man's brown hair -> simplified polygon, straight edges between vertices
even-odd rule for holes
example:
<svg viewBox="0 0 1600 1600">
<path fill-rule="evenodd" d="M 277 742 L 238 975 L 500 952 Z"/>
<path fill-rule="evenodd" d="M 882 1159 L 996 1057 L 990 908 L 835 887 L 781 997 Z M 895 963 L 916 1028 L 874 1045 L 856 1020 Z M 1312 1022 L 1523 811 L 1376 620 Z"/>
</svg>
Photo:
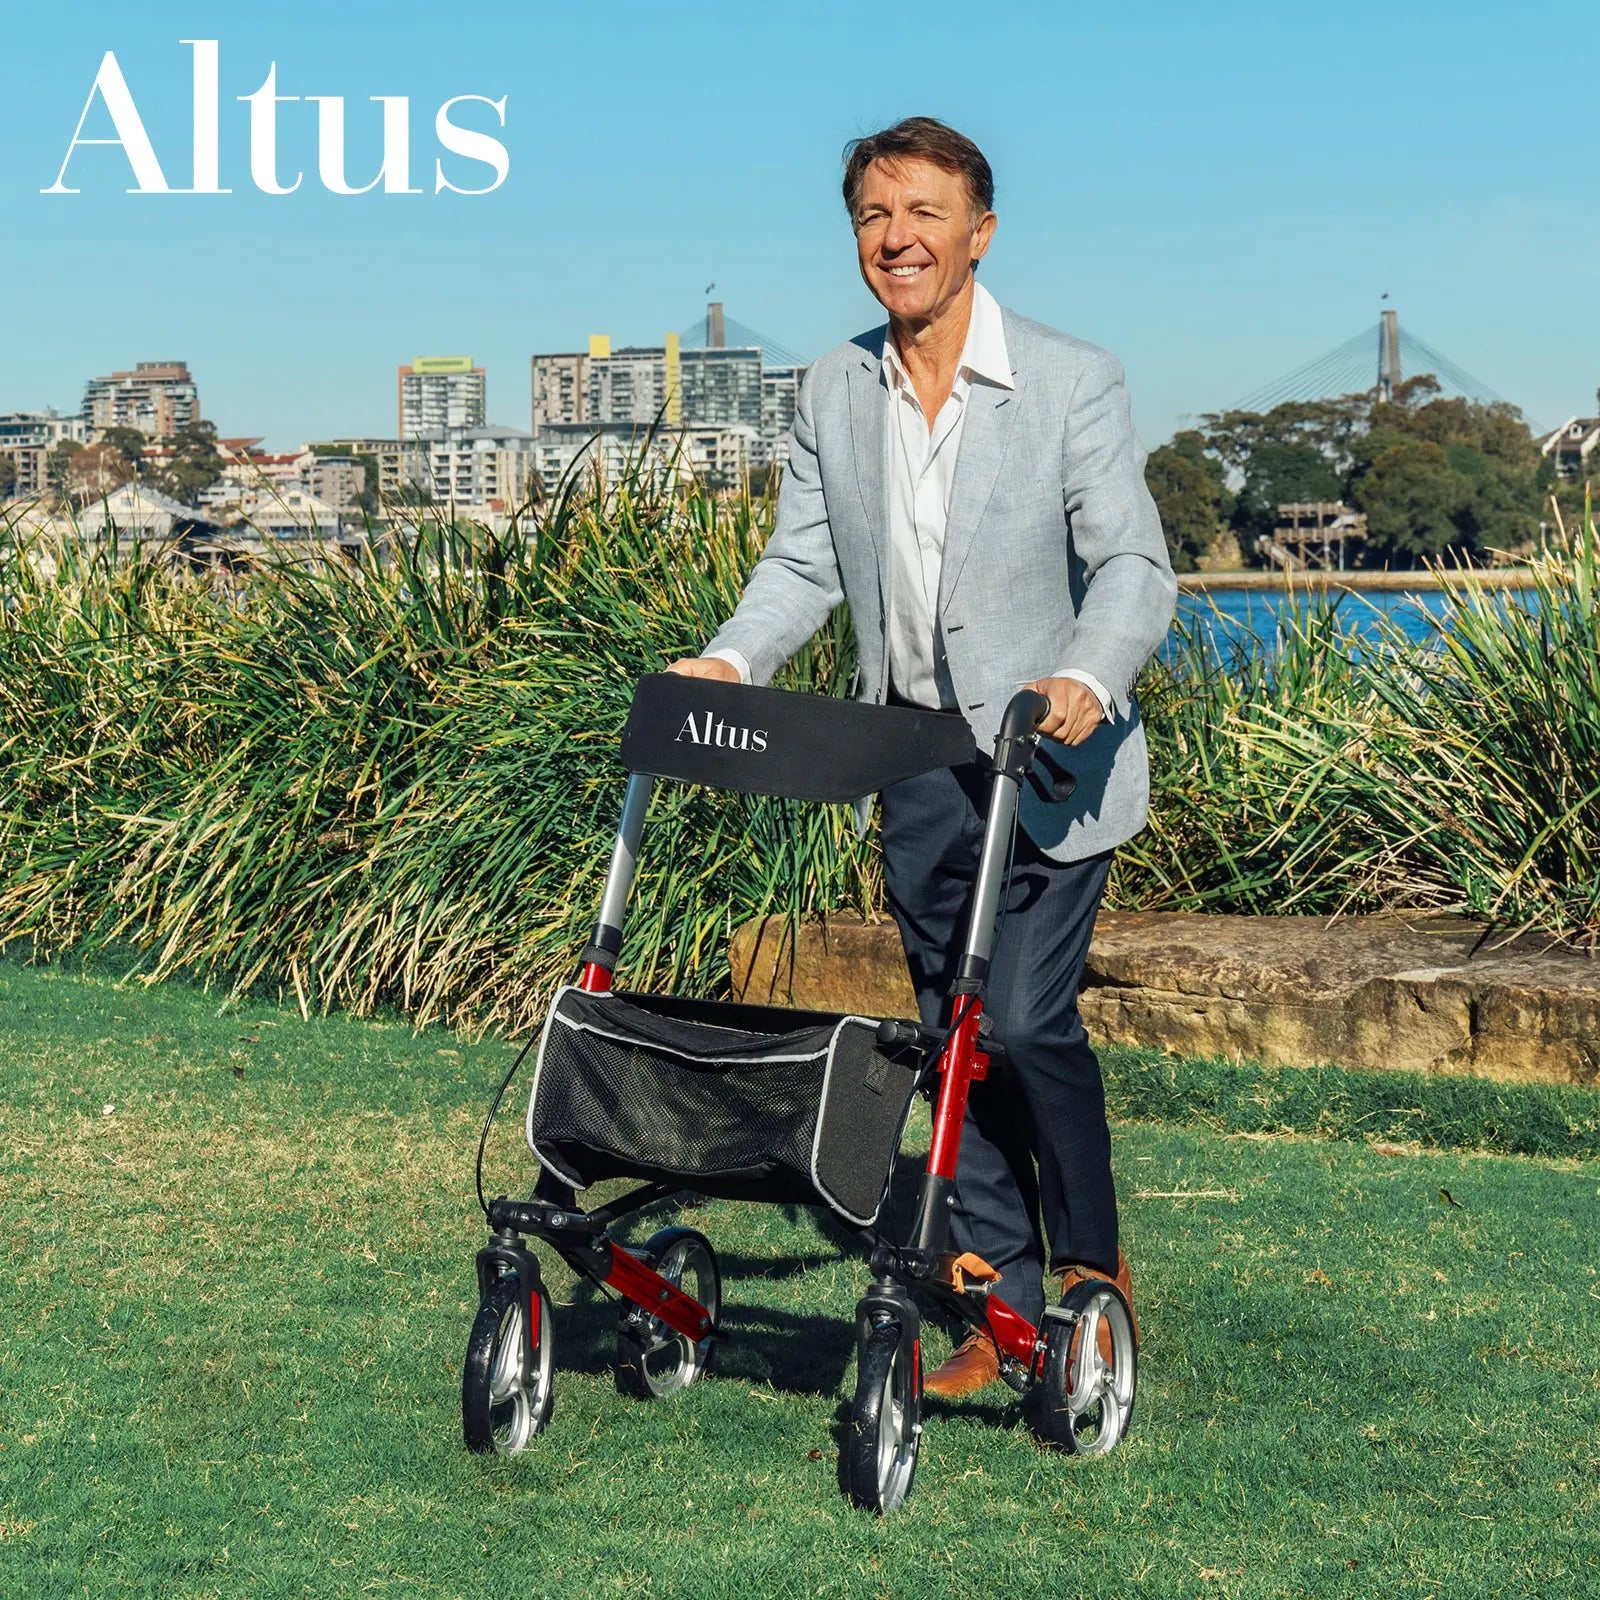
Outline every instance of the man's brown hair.
<svg viewBox="0 0 1600 1600">
<path fill-rule="evenodd" d="M 890 162 L 918 159 L 963 176 L 971 198 L 975 217 L 993 209 L 994 184 L 991 166 L 975 143 L 951 127 L 931 117 L 908 117 L 882 131 L 850 141 L 845 148 L 845 168 L 842 189 L 847 208 L 853 221 L 865 172 L 875 159 Z"/>
</svg>

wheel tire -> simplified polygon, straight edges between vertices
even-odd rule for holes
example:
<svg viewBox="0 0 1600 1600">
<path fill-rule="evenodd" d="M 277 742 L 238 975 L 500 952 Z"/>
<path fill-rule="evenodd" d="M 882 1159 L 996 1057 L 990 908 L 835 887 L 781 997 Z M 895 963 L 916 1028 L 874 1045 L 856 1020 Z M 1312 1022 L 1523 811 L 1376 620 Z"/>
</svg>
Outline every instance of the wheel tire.
<svg viewBox="0 0 1600 1600">
<path fill-rule="evenodd" d="M 468 1341 L 462 1381 L 462 1414 L 464 1442 L 472 1452 L 514 1454 L 523 1450 L 548 1423 L 553 1407 L 553 1342 L 551 1304 L 542 1284 L 537 1291 L 539 1335 L 532 1353 L 531 1371 L 524 1373 L 523 1304 L 515 1276 L 505 1276 L 496 1281 L 480 1304 Z"/>
<path fill-rule="evenodd" d="M 617 1388 L 623 1395 L 642 1400 L 658 1399 L 687 1388 L 709 1370 L 714 1340 L 692 1341 L 632 1302 L 624 1302 L 619 1316 L 614 1372 Z M 634 1252 L 640 1259 L 705 1307 L 714 1330 L 721 1318 L 721 1281 L 715 1251 L 703 1234 L 686 1227 L 662 1228 Z"/>
<path fill-rule="evenodd" d="M 909 1495 L 915 1475 L 921 1431 L 922 1381 L 919 1340 L 894 1319 L 885 1319 L 871 1330 L 863 1350 L 845 1439 L 844 1472 L 847 1491 L 856 1507 L 881 1514 L 895 1510 Z"/>
<path fill-rule="evenodd" d="M 1066 1452 L 1096 1455 L 1109 1454 L 1125 1436 L 1133 1414 L 1137 1392 L 1137 1343 L 1127 1302 L 1114 1284 L 1097 1279 L 1077 1283 L 1063 1298 L 1059 1313 L 1048 1313 L 1042 1368 L 1030 1396 L 1030 1425 L 1043 1443 Z M 1107 1364 L 1100 1349 L 1099 1332 L 1102 1323 L 1109 1329 L 1112 1360 Z"/>
</svg>

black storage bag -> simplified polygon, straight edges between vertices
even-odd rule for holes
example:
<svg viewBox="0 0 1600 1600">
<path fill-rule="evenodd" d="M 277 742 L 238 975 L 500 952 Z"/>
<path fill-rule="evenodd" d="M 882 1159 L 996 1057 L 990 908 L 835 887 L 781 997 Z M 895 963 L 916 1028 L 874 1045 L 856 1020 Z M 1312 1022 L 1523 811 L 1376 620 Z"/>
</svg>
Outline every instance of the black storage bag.
<svg viewBox="0 0 1600 1600">
<path fill-rule="evenodd" d="M 527 1115 L 528 1143 L 540 1161 L 577 1188 L 616 1176 L 673 1183 L 711 1196 L 790 1203 L 825 1204 L 848 1220 L 865 1226 L 877 1220 L 920 1074 L 918 1063 L 880 1050 L 873 1019 L 616 992 L 594 994 L 568 986 L 557 993 L 540 1042 Z"/>
</svg>

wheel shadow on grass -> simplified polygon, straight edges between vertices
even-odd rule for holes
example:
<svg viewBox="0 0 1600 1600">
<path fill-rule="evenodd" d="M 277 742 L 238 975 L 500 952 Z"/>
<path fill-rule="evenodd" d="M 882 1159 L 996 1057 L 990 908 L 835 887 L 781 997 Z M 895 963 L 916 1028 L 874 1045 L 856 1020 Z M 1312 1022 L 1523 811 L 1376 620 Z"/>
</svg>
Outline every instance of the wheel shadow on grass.
<svg viewBox="0 0 1600 1600">
<path fill-rule="evenodd" d="M 851 1319 L 839 1315 L 793 1313 L 766 1306 L 725 1303 L 722 1324 L 726 1337 L 716 1350 L 715 1376 L 760 1385 L 779 1393 L 811 1396 L 837 1393 L 854 1356 L 854 1327 Z"/>
<path fill-rule="evenodd" d="M 728 1297 L 729 1284 L 725 1278 L 723 1307 L 712 1369 L 713 1376 L 765 1387 L 783 1394 L 811 1395 L 836 1393 L 853 1356 L 854 1326 L 849 1316 L 794 1312 L 742 1300 Z M 601 1377 L 611 1374 L 616 1358 L 618 1303 L 587 1280 L 579 1280 L 554 1307 L 558 1362 L 563 1370 Z M 838 1260 L 833 1256 L 822 1258 L 826 1264 Z M 770 1272 L 773 1262 L 759 1263 Z"/>
<path fill-rule="evenodd" d="M 746 1298 L 740 1286 L 747 1283 L 776 1285 L 853 1263 L 860 1267 L 856 1295 L 866 1292 L 871 1280 L 866 1243 L 850 1226 L 825 1207 L 777 1206 L 789 1226 L 811 1229 L 816 1237 L 781 1255 L 758 1255 L 744 1250 L 716 1248 L 723 1289 L 723 1306 L 712 1374 L 727 1379 L 761 1385 L 781 1394 L 813 1395 L 838 1393 L 854 1360 L 854 1303 L 840 1310 L 793 1311 Z M 610 1373 L 615 1359 L 618 1307 L 614 1297 L 581 1278 L 556 1310 L 560 1364 L 568 1370 L 599 1376 Z M 885 1241 L 904 1242 L 914 1225 L 925 1154 L 901 1152 L 878 1226 Z M 654 1207 L 628 1231 L 639 1236 L 670 1220 L 705 1227 L 697 1197 L 687 1192 Z"/>
</svg>

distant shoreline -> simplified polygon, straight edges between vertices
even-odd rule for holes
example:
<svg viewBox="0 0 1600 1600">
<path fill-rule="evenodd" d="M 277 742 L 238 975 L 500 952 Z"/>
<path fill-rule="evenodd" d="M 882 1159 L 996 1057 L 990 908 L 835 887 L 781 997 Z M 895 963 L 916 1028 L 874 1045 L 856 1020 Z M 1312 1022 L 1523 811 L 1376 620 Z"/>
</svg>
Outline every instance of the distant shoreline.
<svg viewBox="0 0 1600 1600">
<path fill-rule="evenodd" d="M 1185 591 L 1241 590 L 1281 592 L 1287 589 L 1339 589 L 1379 591 L 1402 591 L 1459 587 L 1495 589 L 1528 587 L 1535 581 L 1528 567 L 1513 568 L 1400 571 L 1383 570 L 1295 571 L 1245 570 L 1178 574 L 1179 588 Z"/>
</svg>

